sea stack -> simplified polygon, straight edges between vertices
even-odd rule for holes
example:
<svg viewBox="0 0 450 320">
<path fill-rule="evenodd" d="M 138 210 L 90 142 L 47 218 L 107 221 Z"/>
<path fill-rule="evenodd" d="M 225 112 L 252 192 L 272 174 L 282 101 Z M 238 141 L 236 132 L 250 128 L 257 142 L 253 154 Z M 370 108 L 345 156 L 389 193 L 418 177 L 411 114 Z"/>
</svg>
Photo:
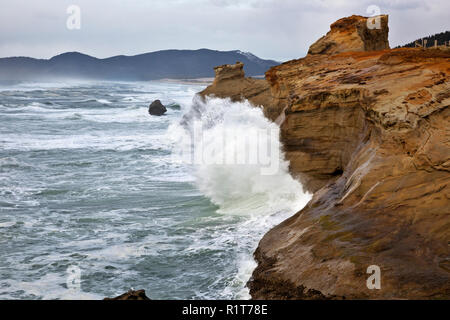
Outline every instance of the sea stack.
<svg viewBox="0 0 450 320">
<path fill-rule="evenodd" d="M 307 54 L 335 54 L 343 52 L 351 52 L 372 51 L 389 49 L 388 34 L 389 30 L 388 25 L 388 15 L 381 15 L 369 18 L 355 15 L 341 19 L 333 23 L 330 27 L 330 31 L 324 36 L 311 45 Z"/>
<path fill-rule="evenodd" d="M 152 115 L 159 116 L 164 115 L 167 110 L 166 107 L 162 104 L 160 100 L 154 100 L 150 105 L 148 111 L 150 115 Z"/>
</svg>

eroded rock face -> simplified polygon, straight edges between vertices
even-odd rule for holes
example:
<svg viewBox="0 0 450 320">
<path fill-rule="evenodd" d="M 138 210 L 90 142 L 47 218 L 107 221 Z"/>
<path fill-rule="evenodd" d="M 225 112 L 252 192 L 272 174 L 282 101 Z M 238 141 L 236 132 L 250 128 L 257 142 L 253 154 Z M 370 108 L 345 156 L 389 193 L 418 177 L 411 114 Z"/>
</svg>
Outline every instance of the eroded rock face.
<svg viewBox="0 0 450 320">
<path fill-rule="evenodd" d="M 255 255 L 259 264 L 249 285 L 254 298 L 450 298 L 449 242 L 450 238 L 450 110 L 450 87 L 448 83 L 450 64 L 450 54 L 437 50 L 399 49 L 398 50 L 339 54 L 332 56 L 311 56 L 273 68 L 267 74 L 273 93 L 285 107 L 285 121 L 281 124 L 282 138 L 293 175 L 298 174 L 308 188 L 315 193 L 307 207 L 266 234 L 260 243 Z M 373 264 L 381 268 L 382 290 L 370 290 L 366 287 L 367 267 Z"/>
<path fill-rule="evenodd" d="M 352 51 L 368 51 L 389 49 L 388 34 L 388 15 L 382 15 L 369 18 L 355 15 L 341 19 L 330 25 L 330 31 L 316 42 L 309 47 L 308 54 L 333 54 Z"/>
<path fill-rule="evenodd" d="M 290 299 L 423 298 L 427 299 L 450 298 L 450 148 L 450 88 L 449 84 L 450 52 L 432 49 L 401 49 L 374 51 L 363 51 L 359 46 L 355 51 L 345 51 L 338 54 L 310 54 L 302 59 L 290 61 L 269 70 L 266 75 L 269 92 L 259 96 L 262 106 L 271 108 L 270 118 L 279 121 L 281 128 L 281 137 L 292 174 L 302 180 L 305 187 L 315 194 L 309 204 L 301 211 L 268 232 L 260 242 L 255 254 L 258 265 L 249 284 L 251 296 L 256 299 Z M 369 290 L 366 285 L 367 269 L 371 264 L 381 267 L 381 290 Z M 220 85 L 220 95 L 226 97 L 227 89 L 236 96 L 233 81 Z M 338 21 L 354 21 L 357 27 L 362 19 L 350 17 Z M 247 93 L 255 89 L 249 84 L 242 92 Z M 214 87 L 210 87 L 203 93 L 214 94 Z"/>
<path fill-rule="evenodd" d="M 245 74 L 243 68 L 244 64 L 240 62 L 236 62 L 236 64 L 227 64 L 215 67 L 214 69 L 215 73 L 215 80 L 213 81 L 217 82 L 215 83 L 226 80 L 230 80 L 244 78 Z"/>
<path fill-rule="evenodd" d="M 215 96 L 221 98 L 229 98 L 233 101 L 239 101 L 243 99 L 247 99 L 255 106 L 263 107 L 265 115 L 269 118 L 273 120 L 280 114 L 281 110 L 277 110 L 277 106 L 272 106 L 271 102 L 272 98 L 270 92 L 270 87 L 268 82 L 264 79 L 260 79 L 246 78 L 243 69 L 243 63 L 238 62 L 233 65 L 223 65 L 215 68 L 216 77 L 212 85 L 208 86 L 206 89 L 199 93 L 202 96 Z"/>
</svg>

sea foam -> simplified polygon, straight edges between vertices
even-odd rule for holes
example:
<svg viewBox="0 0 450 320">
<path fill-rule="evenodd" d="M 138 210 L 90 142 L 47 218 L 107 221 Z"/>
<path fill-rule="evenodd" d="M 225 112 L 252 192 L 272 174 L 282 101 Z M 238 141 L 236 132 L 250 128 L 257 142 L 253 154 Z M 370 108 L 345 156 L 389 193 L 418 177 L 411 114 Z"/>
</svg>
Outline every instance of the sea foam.
<svg viewBox="0 0 450 320">
<path fill-rule="evenodd" d="M 228 99 L 212 98 L 203 99 L 195 97 L 191 108 L 184 116 L 180 124 L 174 124 L 168 129 L 175 147 L 183 147 L 185 152 L 194 154 L 191 158 L 198 189 L 214 203 L 219 206 L 218 213 L 225 215 L 237 215 L 243 217 L 231 235 L 240 248 L 237 263 L 238 272 L 222 294 L 236 299 L 236 295 L 231 294 L 238 287 L 242 288 L 237 298 L 249 298 L 245 284 L 256 265 L 252 257 L 253 252 L 262 235 L 275 225 L 302 209 L 312 196 L 305 192 L 300 182 L 294 179 L 288 172 L 289 163 L 284 158 L 277 125 L 265 118 L 261 108 L 252 106 L 248 101 L 234 102 Z M 277 170 L 265 175 L 263 169 L 267 167 L 267 163 L 244 161 L 227 162 L 222 160 L 229 158 L 229 153 L 244 152 L 250 157 L 255 145 L 273 145 L 278 150 L 271 150 L 271 161 L 277 164 Z M 200 122 L 202 131 L 200 138 L 192 132 Z M 206 145 L 214 146 L 213 151 L 198 150 Z M 203 153 L 202 161 L 195 161 L 197 152 Z M 219 240 L 225 241 L 230 234 L 224 233 Z M 252 131 L 260 134 L 251 135 Z"/>
</svg>

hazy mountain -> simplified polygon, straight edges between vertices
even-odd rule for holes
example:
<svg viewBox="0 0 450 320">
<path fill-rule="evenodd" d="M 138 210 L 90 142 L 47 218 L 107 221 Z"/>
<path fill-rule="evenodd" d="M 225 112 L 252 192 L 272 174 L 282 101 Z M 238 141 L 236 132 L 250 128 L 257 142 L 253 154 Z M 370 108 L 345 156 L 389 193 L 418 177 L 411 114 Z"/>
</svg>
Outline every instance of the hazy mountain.
<svg viewBox="0 0 450 320">
<path fill-rule="evenodd" d="M 77 52 L 68 52 L 55 56 L 50 59 L 37 59 L 26 57 L 20 57 L 0 58 L 0 81 L 40 80 L 59 79 L 88 79 L 111 80 L 152 80 L 166 78 L 173 78 L 177 79 L 188 78 L 214 77 L 213 67 L 219 65 L 240 61 L 244 63 L 244 68 L 247 76 L 261 75 L 271 67 L 279 63 L 275 61 L 261 59 L 250 53 L 238 51 L 220 51 L 205 49 L 197 50 L 165 50 L 131 56 L 123 55 L 100 59 Z"/>
</svg>

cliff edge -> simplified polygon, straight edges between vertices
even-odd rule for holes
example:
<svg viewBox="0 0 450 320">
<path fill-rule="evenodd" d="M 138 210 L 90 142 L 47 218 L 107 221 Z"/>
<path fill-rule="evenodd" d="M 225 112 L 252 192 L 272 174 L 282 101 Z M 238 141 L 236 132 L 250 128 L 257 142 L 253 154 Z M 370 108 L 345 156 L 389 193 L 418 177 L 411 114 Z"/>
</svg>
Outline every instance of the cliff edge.
<svg viewBox="0 0 450 320">
<path fill-rule="evenodd" d="M 353 15 L 353 16 L 341 19 L 332 24 L 328 33 L 309 47 L 308 54 L 334 54 L 342 52 L 359 51 L 372 51 L 389 49 L 388 34 L 389 30 L 388 25 L 388 15 L 381 15 L 369 18 Z"/>
<path fill-rule="evenodd" d="M 333 23 L 330 32 L 314 44 L 305 58 L 286 62 L 267 71 L 265 80 L 248 79 L 243 76 L 218 80 L 200 94 L 251 100 L 254 105 L 262 107 L 266 116 L 280 124 L 282 141 L 291 171 L 314 196 L 305 208 L 268 232 L 260 242 L 255 254 L 258 264 L 248 284 L 252 297 L 256 299 L 450 299 L 450 110 L 450 87 L 448 83 L 450 68 L 450 52 L 441 50 L 405 48 L 390 50 L 387 41 L 387 16 L 381 16 L 381 29 L 369 36 L 364 36 L 367 18 L 352 16 Z M 373 264 L 381 268 L 381 288 L 372 290 L 367 287 L 367 268 Z M 222 65 L 221 73 L 234 68 Z"/>
</svg>

